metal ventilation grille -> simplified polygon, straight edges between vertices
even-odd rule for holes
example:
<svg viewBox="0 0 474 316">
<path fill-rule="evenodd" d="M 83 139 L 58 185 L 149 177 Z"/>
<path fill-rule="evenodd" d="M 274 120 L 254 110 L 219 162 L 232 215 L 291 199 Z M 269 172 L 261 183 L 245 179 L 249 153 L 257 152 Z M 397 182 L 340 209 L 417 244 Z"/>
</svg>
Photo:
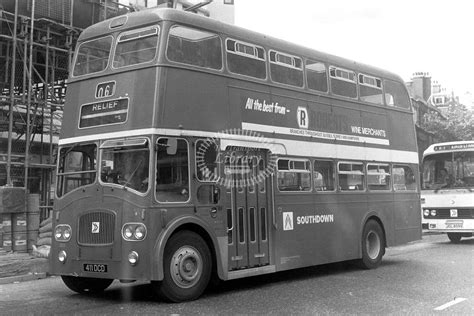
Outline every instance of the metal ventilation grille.
<svg viewBox="0 0 474 316">
<path fill-rule="evenodd" d="M 92 213 L 87 213 L 81 216 L 79 220 L 79 244 L 88 245 L 108 245 L 113 244 L 114 240 L 115 214 L 108 212 L 90 212 Z"/>
</svg>

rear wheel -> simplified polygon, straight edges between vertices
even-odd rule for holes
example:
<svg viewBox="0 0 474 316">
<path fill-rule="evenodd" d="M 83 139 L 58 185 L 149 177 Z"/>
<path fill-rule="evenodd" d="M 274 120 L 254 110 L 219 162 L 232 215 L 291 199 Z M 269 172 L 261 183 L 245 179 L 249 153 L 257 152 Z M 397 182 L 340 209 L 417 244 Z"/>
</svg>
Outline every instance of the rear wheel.
<svg viewBox="0 0 474 316">
<path fill-rule="evenodd" d="M 366 224 L 363 231 L 362 240 L 362 258 L 358 262 L 359 266 L 365 269 L 372 269 L 376 268 L 381 264 L 382 258 L 385 253 L 385 237 L 382 229 L 379 223 L 373 220 L 369 220 Z"/>
<path fill-rule="evenodd" d="M 449 240 L 453 243 L 459 243 L 462 237 L 462 234 L 460 233 L 447 233 Z"/>
<path fill-rule="evenodd" d="M 62 279 L 66 286 L 73 291 L 83 294 L 88 293 L 98 293 L 103 291 L 110 286 L 114 279 L 103 279 L 83 277 L 65 276 L 61 276 Z"/>
<path fill-rule="evenodd" d="M 212 268 L 212 263 L 210 251 L 205 241 L 196 233 L 189 231 L 182 231 L 172 236 L 169 241 L 165 249 L 163 261 L 164 279 L 160 282 L 152 282 L 153 286 L 159 295 L 167 300 L 174 302 L 179 302 L 193 300 L 199 297 L 205 290 L 210 280 Z"/>
</svg>

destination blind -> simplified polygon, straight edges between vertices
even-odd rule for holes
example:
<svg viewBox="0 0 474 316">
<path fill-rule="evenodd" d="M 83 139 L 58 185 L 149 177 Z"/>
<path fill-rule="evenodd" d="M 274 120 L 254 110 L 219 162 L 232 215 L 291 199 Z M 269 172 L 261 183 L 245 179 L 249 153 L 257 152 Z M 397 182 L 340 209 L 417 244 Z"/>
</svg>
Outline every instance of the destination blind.
<svg viewBox="0 0 474 316">
<path fill-rule="evenodd" d="M 127 120 L 128 112 L 128 98 L 122 98 L 118 99 L 98 102 L 87 104 L 81 105 L 79 128 L 95 127 L 96 126 L 116 124 L 125 122 Z"/>
</svg>

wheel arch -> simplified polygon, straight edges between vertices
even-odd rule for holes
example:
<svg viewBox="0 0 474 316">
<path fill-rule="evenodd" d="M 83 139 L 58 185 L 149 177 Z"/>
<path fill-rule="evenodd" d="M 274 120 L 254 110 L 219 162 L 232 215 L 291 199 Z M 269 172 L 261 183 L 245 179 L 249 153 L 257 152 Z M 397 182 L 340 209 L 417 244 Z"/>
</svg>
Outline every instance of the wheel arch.
<svg viewBox="0 0 474 316">
<path fill-rule="evenodd" d="M 382 230 L 384 237 L 384 249 L 387 248 L 387 243 L 388 245 L 387 238 L 387 233 L 385 227 L 384 222 L 379 215 L 379 214 L 373 211 L 373 212 L 368 213 L 366 217 L 363 219 L 362 224 L 360 227 L 359 236 L 360 236 L 360 240 L 362 240 L 364 232 L 365 225 L 366 225 L 368 221 L 373 220 L 379 224 Z M 359 256 L 362 256 L 362 248 L 360 244 L 359 249 Z"/>
<path fill-rule="evenodd" d="M 153 249 L 151 278 L 154 280 L 162 280 L 164 276 L 163 263 L 164 250 L 169 239 L 175 234 L 184 230 L 188 230 L 196 233 L 202 237 L 206 243 L 211 253 L 211 259 L 213 263 L 212 273 L 216 271 L 222 279 L 222 265 L 218 263 L 221 262 L 221 256 L 218 246 L 217 239 L 215 235 L 205 222 L 195 217 L 189 216 L 179 218 L 168 224 L 165 230 L 158 236 Z"/>
</svg>

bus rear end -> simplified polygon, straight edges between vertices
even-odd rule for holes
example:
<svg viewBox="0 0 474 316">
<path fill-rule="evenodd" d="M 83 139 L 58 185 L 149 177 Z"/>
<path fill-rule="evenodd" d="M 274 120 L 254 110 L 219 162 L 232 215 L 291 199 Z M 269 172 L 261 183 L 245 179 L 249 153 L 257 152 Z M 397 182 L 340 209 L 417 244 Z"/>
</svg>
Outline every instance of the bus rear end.
<svg viewBox="0 0 474 316">
<path fill-rule="evenodd" d="M 446 233 L 451 241 L 457 243 L 464 237 L 471 237 L 474 231 L 474 142 L 452 142 L 448 143 L 433 144 L 425 152 L 423 158 L 423 171 L 422 204 L 423 220 L 427 226 L 426 228 L 431 232 Z"/>
</svg>

